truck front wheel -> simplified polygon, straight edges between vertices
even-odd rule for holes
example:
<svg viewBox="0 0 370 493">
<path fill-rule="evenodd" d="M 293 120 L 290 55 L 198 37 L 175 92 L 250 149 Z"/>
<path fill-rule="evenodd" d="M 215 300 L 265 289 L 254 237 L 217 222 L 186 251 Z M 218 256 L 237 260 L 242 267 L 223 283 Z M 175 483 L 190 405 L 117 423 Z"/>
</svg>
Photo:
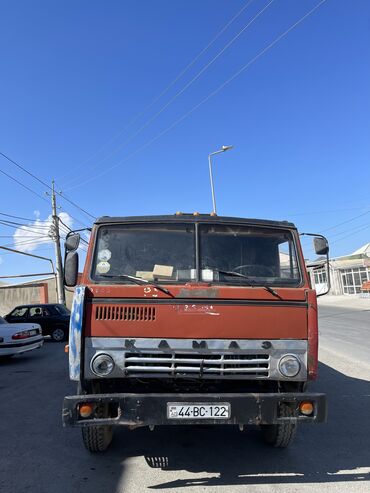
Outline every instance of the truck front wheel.
<svg viewBox="0 0 370 493">
<path fill-rule="evenodd" d="M 263 425 L 261 426 L 263 434 L 265 441 L 274 447 L 279 448 L 286 448 L 291 445 L 295 437 L 297 429 L 297 424 L 295 423 L 285 422 L 287 423 L 268 425 Z M 287 405 L 281 405 L 280 410 L 280 417 L 288 417 L 293 415 L 293 410 Z"/>
<path fill-rule="evenodd" d="M 82 430 L 83 443 L 88 451 L 93 453 L 106 451 L 109 447 L 111 443 L 113 436 L 113 431 L 111 426 L 105 425 L 95 426 L 83 427 Z"/>
</svg>

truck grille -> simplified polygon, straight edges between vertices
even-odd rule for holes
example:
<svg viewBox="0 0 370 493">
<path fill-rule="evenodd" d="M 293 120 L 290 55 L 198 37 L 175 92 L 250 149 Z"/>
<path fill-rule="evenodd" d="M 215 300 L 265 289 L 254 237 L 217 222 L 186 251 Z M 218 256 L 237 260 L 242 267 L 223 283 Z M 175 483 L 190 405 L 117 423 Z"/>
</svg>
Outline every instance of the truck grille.
<svg viewBox="0 0 370 493">
<path fill-rule="evenodd" d="M 129 306 L 119 305 L 97 305 L 95 309 L 95 320 L 102 320 L 125 321 L 155 321 L 156 317 L 156 311 L 155 307 L 145 306 L 137 306 L 133 305 Z"/>
<path fill-rule="evenodd" d="M 166 353 L 157 354 L 149 353 L 133 353 L 126 352 L 124 366 L 127 376 L 140 374 L 159 374 L 171 376 L 191 374 L 205 375 L 217 375 L 221 376 L 232 375 L 248 375 L 248 377 L 269 377 L 270 359 L 269 354 L 222 354 Z"/>
</svg>

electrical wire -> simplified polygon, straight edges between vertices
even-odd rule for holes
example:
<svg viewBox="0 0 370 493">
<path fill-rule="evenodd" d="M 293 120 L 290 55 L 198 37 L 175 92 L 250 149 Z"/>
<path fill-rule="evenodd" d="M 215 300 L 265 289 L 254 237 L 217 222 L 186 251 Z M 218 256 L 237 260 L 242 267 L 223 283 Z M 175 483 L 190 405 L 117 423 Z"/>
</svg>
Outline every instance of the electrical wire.
<svg viewBox="0 0 370 493">
<path fill-rule="evenodd" d="M 21 226 L 32 227 L 38 229 L 45 229 L 46 226 L 41 224 L 26 224 L 12 221 L 8 220 L 0 219 L 0 223 L 5 224 L 3 223 L 12 225 Z"/>
<path fill-rule="evenodd" d="M 187 64 L 185 68 L 181 70 L 179 74 L 168 84 L 162 92 L 158 95 L 126 125 L 108 141 L 73 170 L 58 179 L 63 180 L 64 178 L 83 166 L 99 153 L 107 146 L 114 142 L 118 138 L 129 128 L 169 91 L 182 77 L 214 43 L 227 29 L 244 11 L 252 2 L 254 0 L 249 0 L 224 26 L 198 54 L 191 62 Z"/>
<path fill-rule="evenodd" d="M 0 211 L 0 215 L 2 215 L 7 217 L 11 217 L 11 218 L 23 220 L 28 221 L 35 221 L 35 219 L 26 218 L 12 215 L 4 213 L 1 213 Z"/>
<path fill-rule="evenodd" d="M 128 144 L 163 113 L 169 106 L 193 84 L 236 40 L 248 29 L 254 22 L 275 0 L 271 0 L 235 35 L 195 76 L 179 91 L 156 113 L 150 118 L 133 134 L 120 145 L 111 152 L 103 159 L 97 162 L 90 170 L 90 173 L 97 168 L 102 163 L 124 148 Z M 77 179 L 75 178 L 68 181 L 74 181 Z M 67 191 L 71 189 L 67 187 Z"/>
<path fill-rule="evenodd" d="M 39 194 L 32 189 L 22 183 L 11 175 L 0 169 L 0 172 L 30 192 L 48 203 L 50 202 L 44 197 Z M 1 213 L 2 215 L 10 217 L 13 217 L 25 220 L 34 221 L 34 219 L 25 218 L 21 218 L 16 216 L 12 216 L 4 213 Z M 69 213 L 68 213 L 72 219 L 73 219 L 78 223 L 84 226 L 86 226 L 87 225 L 83 223 L 74 217 Z M 0 152 L 0 155 L 4 156 L 7 159 L 18 166 L 20 166 L 12 160 L 7 156 Z M 46 183 L 45 186 L 46 186 L 50 188 Z"/>
<path fill-rule="evenodd" d="M 24 172 L 33 178 L 46 187 L 50 190 L 52 190 L 52 187 L 38 177 L 33 173 L 28 170 L 23 166 L 0 151 L 0 155 L 16 166 Z M 91 218 L 96 220 L 95 216 L 91 215 L 91 214 L 64 195 L 61 192 L 55 191 L 55 195 L 56 194 L 65 200 L 85 214 Z M 10 175 L 1 170 L 0 171 L 4 174 L 22 186 L 38 196 L 44 200 L 48 201 L 43 197 L 24 185 L 20 182 Z"/>
<path fill-rule="evenodd" d="M 14 238 L 14 235 L 0 235 L 0 238 Z M 37 236 L 31 236 L 27 238 L 37 239 L 39 237 Z"/>
<path fill-rule="evenodd" d="M 33 233 L 35 235 L 39 236 L 43 236 L 43 235 L 40 229 L 38 231 L 30 228 L 27 228 L 27 226 L 16 226 L 11 224 L 7 224 L 1 221 L 0 220 L 0 224 L 4 226 L 10 227 L 14 229 L 18 229 L 23 228 L 24 231 Z M 44 230 L 46 229 L 45 227 Z"/>
<path fill-rule="evenodd" d="M 71 232 L 73 231 L 70 227 L 65 224 L 59 216 L 59 222 L 63 225 L 64 225 L 65 229 L 66 227 L 68 231 Z M 86 244 L 87 245 L 88 245 L 88 241 L 87 241 L 83 238 L 80 236 L 80 240 Z"/>
<path fill-rule="evenodd" d="M 310 215 L 319 214 L 327 214 L 331 213 L 344 212 L 364 209 L 363 205 L 362 207 L 347 208 L 337 209 L 326 210 L 316 211 L 304 212 L 294 213 L 290 213 L 286 214 L 287 217 L 298 216 Z"/>
<path fill-rule="evenodd" d="M 330 227 L 320 231 L 320 233 L 329 231 L 334 229 L 340 226 L 348 223 L 353 221 L 370 213 L 370 210 L 367 211 L 361 214 L 342 222 Z"/>
<path fill-rule="evenodd" d="M 349 237 L 365 230 L 369 228 L 370 224 L 366 224 L 366 225 L 351 231 L 349 234 L 344 234 L 346 235 L 339 238 L 338 238 L 333 242 L 331 242 L 331 244 L 335 244 L 340 241 Z M 342 233 L 343 235 L 343 232 Z"/>
<path fill-rule="evenodd" d="M 47 236 L 44 237 L 39 239 L 33 240 L 28 239 L 23 241 L 19 241 L 15 240 L 15 241 L 9 244 L 2 245 L 2 246 L 9 247 L 13 245 L 13 244 L 18 245 L 40 244 L 47 242 L 47 243 L 50 242 L 54 241 L 49 237 Z"/>
<path fill-rule="evenodd" d="M 33 194 L 45 201 L 48 202 L 46 198 L 42 196 L 38 193 L 33 190 L 15 178 L 4 171 L 0 169 L 0 173 L 1 173 L 9 178 Z"/>
<path fill-rule="evenodd" d="M 114 165 L 107 168 L 101 172 L 80 183 L 69 188 L 68 191 L 84 185 L 102 176 L 126 162 L 132 157 L 149 146 L 171 130 L 214 96 L 246 70 L 267 52 L 276 45 L 279 41 L 285 37 L 294 29 L 326 2 L 328 0 L 321 0 L 318 4 L 292 24 L 290 27 L 277 37 L 234 74 L 202 100 L 168 127 L 151 139 L 145 144 L 127 156 L 124 160 L 119 162 Z"/>
</svg>

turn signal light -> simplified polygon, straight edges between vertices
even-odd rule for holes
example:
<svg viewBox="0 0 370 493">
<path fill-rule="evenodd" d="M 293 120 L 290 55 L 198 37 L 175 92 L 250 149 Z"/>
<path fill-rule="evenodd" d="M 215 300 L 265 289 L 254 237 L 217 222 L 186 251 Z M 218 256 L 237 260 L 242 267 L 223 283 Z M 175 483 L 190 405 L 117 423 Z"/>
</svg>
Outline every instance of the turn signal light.
<svg viewBox="0 0 370 493">
<path fill-rule="evenodd" d="M 69 353 L 69 346 L 70 345 L 66 344 L 64 350 L 65 353 Z"/>
<path fill-rule="evenodd" d="M 312 402 L 306 401 L 304 401 L 300 403 L 299 407 L 300 413 L 306 416 L 308 416 L 312 415 L 314 410 L 314 406 Z"/>
<path fill-rule="evenodd" d="M 79 406 L 79 413 L 82 418 L 89 418 L 93 413 L 94 409 L 94 405 L 91 403 L 84 403 Z"/>
</svg>

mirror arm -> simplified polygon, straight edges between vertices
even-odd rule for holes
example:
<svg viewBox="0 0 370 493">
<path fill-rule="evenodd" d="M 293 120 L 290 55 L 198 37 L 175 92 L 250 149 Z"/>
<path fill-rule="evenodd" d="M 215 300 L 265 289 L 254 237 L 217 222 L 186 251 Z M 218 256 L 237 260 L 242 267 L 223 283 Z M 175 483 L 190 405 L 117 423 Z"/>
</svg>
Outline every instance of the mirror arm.
<svg viewBox="0 0 370 493">
<path fill-rule="evenodd" d="M 327 283 L 328 289 L 323 293 L 318 294 L 315 296 L 319 297 L 328 294 L 331 288 L 330 266 L 329 257 L 329 250 L 326 255 L 326 265 L 327 279 Z M 320 234 L 306 233 L 299 233 L 300 236 L 307 236 L 320 237 L 326 240 L 327 241 L 326 237 Z"/>
</svg>

